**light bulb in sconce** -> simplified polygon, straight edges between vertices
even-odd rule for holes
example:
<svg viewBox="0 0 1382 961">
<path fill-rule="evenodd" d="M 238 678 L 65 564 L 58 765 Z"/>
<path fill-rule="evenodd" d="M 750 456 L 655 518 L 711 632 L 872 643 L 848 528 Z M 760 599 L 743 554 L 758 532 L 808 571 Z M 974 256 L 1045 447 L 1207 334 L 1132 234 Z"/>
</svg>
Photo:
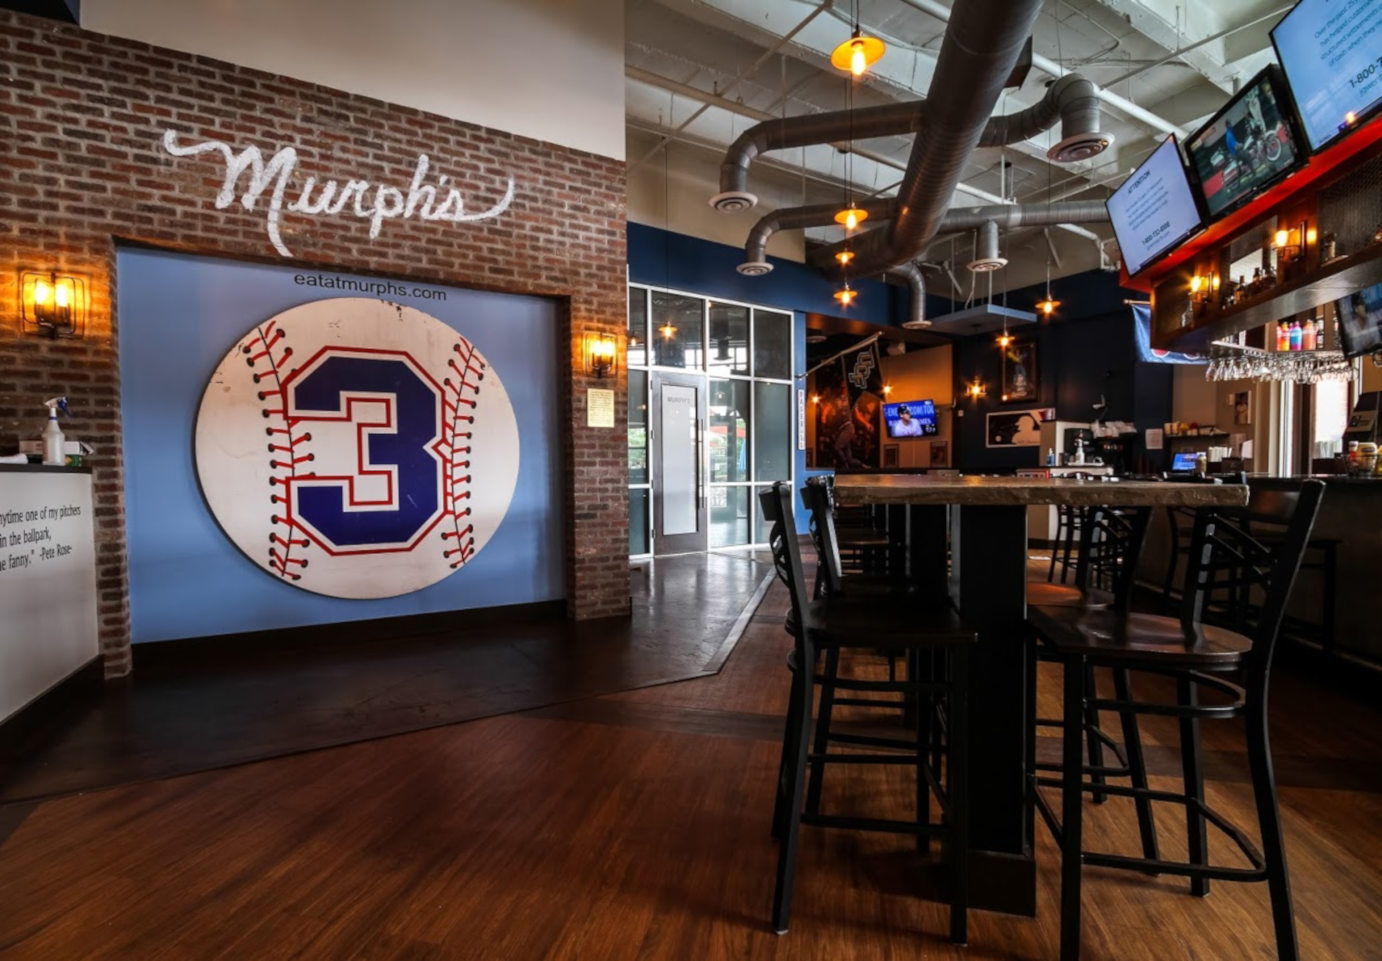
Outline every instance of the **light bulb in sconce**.
<svg viewBox="0 0 1382 961">
<path fill-rule="evenodd" d="M 1280 249 L 1287 247 L 1289 239 L 1289 231 L 1284 229 L 1280 229 L 1275 232 L 1274 239 L 1274 246 Z"/>
<path fill-rule="evenodd" d="M 811 403 L 816 404 L 820 402 L 820 394 L 813 394 L 811 397 Z"/>
<path fill-rule="evenodd" d="M 52 286 L 49 282 L 40 280 L 34 286 L 34 304 L 40 307 L 47 307 L 52 299 L 53 295 L 53 290 Z"/>
</svg>

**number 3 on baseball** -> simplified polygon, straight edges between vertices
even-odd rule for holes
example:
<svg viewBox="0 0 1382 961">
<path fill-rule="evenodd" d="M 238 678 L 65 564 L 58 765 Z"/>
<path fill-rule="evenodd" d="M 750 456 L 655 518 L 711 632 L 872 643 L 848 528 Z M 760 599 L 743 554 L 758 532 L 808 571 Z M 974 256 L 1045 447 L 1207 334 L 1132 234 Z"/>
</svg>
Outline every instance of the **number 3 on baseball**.
<svg viewBox="0 0 1382 961">
<path fill-rule="evenodd" d="M 316 301 L 290 309 L 253 328 L 231 349 L 212 375 L 198 413 L 195 448 L 199 479 L 209 507 L 226 534 L 251 560 L 286 583 L 317 593 L 346 598 L 379 598 L 409 593 L 439 581 L 471 560 L 492 537 L 510 506 L 519 468 L 519 442 L 514 412 L 497 373 L 469 341 L 438 320 L 415 309 L 361 297 Z"/>
</svg>

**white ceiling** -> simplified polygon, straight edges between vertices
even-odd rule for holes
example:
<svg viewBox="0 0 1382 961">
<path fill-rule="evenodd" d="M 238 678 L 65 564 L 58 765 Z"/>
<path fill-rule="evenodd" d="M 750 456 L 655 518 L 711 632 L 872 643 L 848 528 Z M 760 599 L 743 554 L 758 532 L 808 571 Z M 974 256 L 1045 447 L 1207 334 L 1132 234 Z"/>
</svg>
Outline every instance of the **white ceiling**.
<svg viewBox="0 0 1382 961">
<path fill-rule="evenodd" d="M 1216 0 L 1214 5 L 1171 0 L 1047 0 L 1033 35 L 1035 65 L 1021 89 L 1005 92 L 994 112 L 1009 113 L 1037 101 L 1057 68 L 1078 72 L 1121 99 L 1122 106 L 1104 103 L 1104 129 L 1114 134 L 1114 146 L 1089 162 L 1059 166 L 1044 159 L 1055 132 L 1007 148 L 977 150 L 967 165 L 954 205 L 1104 198 L 1170 130 L 1191 131 L 1222 105 L 1228 94 L 1273 58 L 1267 31 L 1292 4 L 1287 0 Z M 678 179 L 702 183 L 705 199 L 717 191 L 719 159 L 732 139 L 761 119 L 846 109 L 851 83 L 828 63 L 829 52 L 850 34 L 856 4 L 847 0 L 629 0 L 626 4 L 626 107 L 630 180 L 663 175 L 662 143 L 669 137 L 677 142 Z M 847 179 L 858 194 L 890 196 L 901 178 L 912 143 L 901 136 L 856 143 L 851 157 L 829 145 L 780 151 L 759 159 L 750 170 L 750 189 L 763 196 L 794 196 L 797 203 L 830 203 L 842 196 Z M 956 0 L 857 0 L 858 19 L 865 33 L 884 38 L 889 51 L 852 90 L 854 107 L 925 98 L 945 25 L 940 15 Z M 1089 232 L 1111 238 L 1107 224 L 1081 230 L 1017 231 L 1002 242 L 1012 265 L 994 281 L 999 289 L 1040 281 L 1054 250 L 1053 276 L 1077 272 L 1099 265 L 1099 248 Z M 938 237 L 927 257 L 968 261 L 969 238 Z M 746 227 L 773 208 L 761 204 L 718 238 L 740 244 Z M 641 210 L 631 190 L 630 218 L 661 226 L 666 213 Z M 839 240 L 839 227 L 811 230 L 808 240 Z"/>
</svg>

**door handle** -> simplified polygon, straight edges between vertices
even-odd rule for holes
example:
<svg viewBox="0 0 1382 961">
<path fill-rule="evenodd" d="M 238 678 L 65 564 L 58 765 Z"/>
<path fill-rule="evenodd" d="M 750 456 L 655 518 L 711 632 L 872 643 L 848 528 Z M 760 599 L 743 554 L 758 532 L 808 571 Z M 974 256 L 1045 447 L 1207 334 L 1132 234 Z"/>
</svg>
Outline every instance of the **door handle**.
<svg viewBox="0 0 1382 961">
<path fill-rule="evenodd" d="M 704 468 L 706 453 L 704 447 L 705 419 L 698 417 L 696 423 L 696 474 L 697 496 L 698 505 L 705 502 Z"/>
</svg>

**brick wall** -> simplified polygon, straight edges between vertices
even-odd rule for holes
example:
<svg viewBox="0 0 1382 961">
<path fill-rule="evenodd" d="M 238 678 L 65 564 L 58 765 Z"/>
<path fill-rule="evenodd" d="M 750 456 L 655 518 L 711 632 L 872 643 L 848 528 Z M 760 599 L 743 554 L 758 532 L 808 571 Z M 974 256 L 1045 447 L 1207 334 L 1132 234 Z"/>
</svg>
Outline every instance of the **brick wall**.
<svg viewBox="0 0 1382 961">
<path fill-rule="evenodd" d="M 564 436 L 568 610 L 579 619 L 627 612 L 626 391 L 622 380 L 593 382 L 584 374 L 582 345 L 588 332 L 623 332 L 625 309 L 625 176 L 622 162 L 220 62 L 82 31 L 74 27 L 0 10 L 0 425 L 0 451 L 37 434 L 43 421 L 42 398 L 67 393 L 75 409 L 68 434 L 93 444 L 101 637 L 108 676 L 127 673 L 130 663 L 116 310 L 115 243 L 122 240 L 196 253 L 341 269 L 482 289 L 552 297 L 562 305 L 560 339 L 571 355 L 562 395 L 570 416 Z M 490 206 L 514 176 L 516 193 L 509 209 L 496 219 L 460 224 L 398 219 L 385 221 L 378 239 L 370 240 L 368 222 L 346 215 L 309 217 L 283 212 L 282 235 L 294 258 L 277 257 L 266 233 L 263 199 L 254 211 L 213 208 L 225 171 L 220 154 L 173 158 L 160 145 L 165 130 L 176 131 L 182 144 L 214 139 L 271 152 L 288 144 L 297 147 L 301 165 L 289 196 L 307 174 L 408 187 L 419 152 L 456 182 L 473 210 Z M 36 268 L 82 272 L 90 277 L 89 327 L 84 339 L 52 341 L 20 333 L 18 271 Z M 587 428 L 585 390 L 590 386 L 616 388 L 617 428 Z"/>
</svg>

